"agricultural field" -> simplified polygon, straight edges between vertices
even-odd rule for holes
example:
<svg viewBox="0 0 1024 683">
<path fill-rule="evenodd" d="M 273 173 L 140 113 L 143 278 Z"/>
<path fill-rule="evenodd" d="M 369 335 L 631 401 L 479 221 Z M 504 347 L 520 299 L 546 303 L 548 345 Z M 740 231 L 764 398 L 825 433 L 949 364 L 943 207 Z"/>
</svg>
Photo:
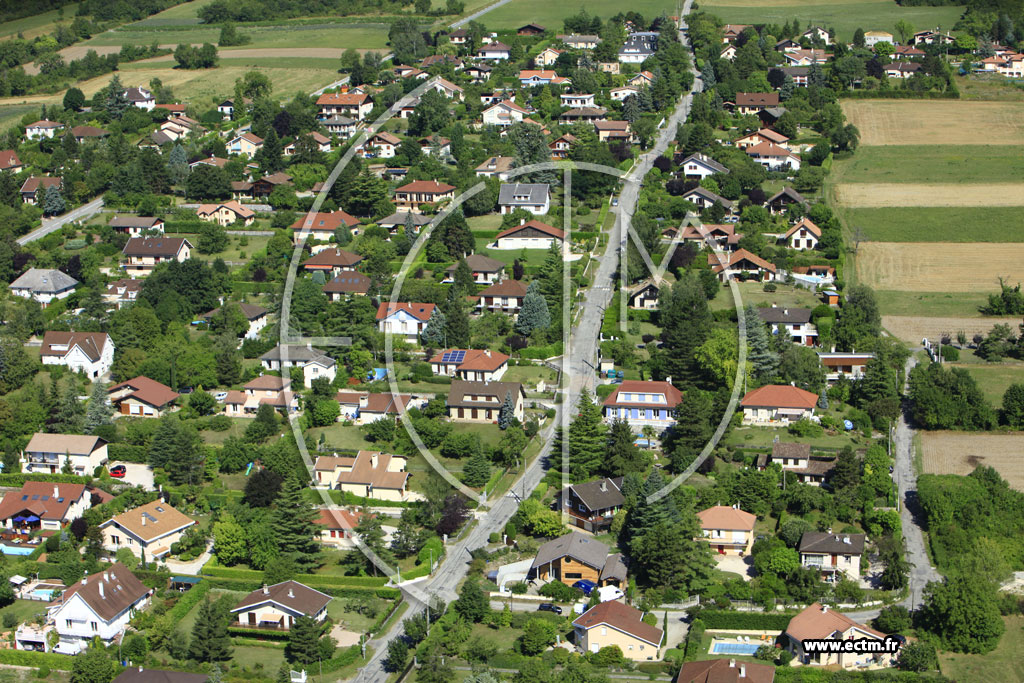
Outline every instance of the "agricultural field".
<svg viewBox="0 0 1024 683">
<path fill-rule="evenodd" d="M 834 0 L 830 3 L 819 0 L 711 0 L 700 4 L 700 8 L 716 15 L 726 23 L 772 23 L 781 24 L 797 18 L 803 26 L 810 23 L 837 30 L 838 39 L 849 42 L 857 28 L 892 31 L 894 24 L 902 18 L 917 27 L 934 27 L 951 28 L 963 12 L 963 7 L 957 6 L 925 7 L 901 7 L 893 0 Z"/>
<path fill-rule="evenodd" d="M 859 229 L 862 241 L 877 242 L 924 242 L 969 243 L 1017 242 L 1024 241 L 1024 233 L 1020 226 L 1020 205 L 1024 200 L 1018 199 L 1018 206 L 968 206 L 942 207 L 931 204 L 911 207 L 894 205 L 887 208 L 850 208 L 844 210 L 844 217 L 852 235 Z M 935 196 L 935 202 L 942 201 L 940 197 Z M 886 186 L 887 190 L 899 186 Z M 1019 186 L 1024 191 L 1024 184 Z"/>
<path fill-rule="evenodd" d="M 862 146 L 885 145 L 1024 145 L 1024 103 L 1012 102 L 937 100 L 843 100 L 842 106 L 847 119 L 857 127 L 861 134 L 860 142 Z"/>
<path fill-rule="evenodd" d="M 921 433 L 923 457 L 923 469 L 924 473 L 967 475 L 979 465 L 992 466 L 1014 488 L 1024 491 L 1024 459 L 1019 458 L 1024 445 L 1024 434 L 974 434 L 958 432 L 937 431 Z"/>
<path fill-rule="evenodd" d="M 1005 625 L 1005 632 L 994 650 L 985 654 L 964 654 L 944 653 L 939 655 L 940 672 L 952 680 L 982 683 L 1024 683 L 1024 670 L 1020 666 L 1020 653 L 1024 648 L 1024 616 L 1008 616 L 1003 618 Z"/>
<path fill-rule="evenodd" d="M 935 183 L 961 183 L 980 184 L 1003 181 L 1024 176 L 1024 157 L 1019 149 L 1003 145 L 954 145 L 950 144 L 904 145 L 859 146 L 855 154 L 833 163 L 832 176 L 839 184 L 867 184 L 888 183 L 904 185 Z"/>
<path fill-rule="evenodd" d="M 577 14 L 583 8 L 592 16 L 597 16 L 607 19 L 621 12 L 634 11 L 652 19 L 664 13 L 675 14 L 675 3 L 658 0 L 635 0 L 626 6 L 612 0 L 595 0 L 585 3 L 552 4 L 545 0 L 515 0 L 495 9 L 478 19 L 491 30 L 515 29 L 528 22 L 537 23 L 557 33 L 562 33 L 562 19 Z M 467 3 L 467 11 L 472 3 Z M 482 7 L 490 3 L 481 3 Z"/>
<path fill-rule="evenodd" d="M 976 380 L 986 399 L 994 406 L 1001 406 L 1003 396 L 1010 385 L 1024 382 L 1024 364 L 1018 362 L 996 363 L 986 363 L 978 359 L 979 362 L 971 364 L 954 364 L 953 367 L 960 367 L 968 371 L 971 376 Z M 1016 333 L 1016 324 L 1011 326 Z"/>
<path fill-rule="evenodd" d="M 355 24 L 347 23 L 308 25 L 283 23 L 269 26 L 241 26 L 240 30 L 251 37 L 251 42 L 243 49 L 274 48 L 330 48 L 340 54 L 345 48 L 370 49 L 385 49 L 387 37 L 387 25 L 376 23 Z M 216 43 L 219 36 L 219 28 L 214 26 L 190 25 L 162 26 L 158 28 L 138 28 L 138 24 L 132 24 L 120 29 L 101 33 L 83 44 L 87 47 L 133 45 L 149 45 L 155 41 L 162 45 L 173 46 L 180 43 Z"/>
<path fill-rule="evenodd" d="M 942 183 L 936 184 L 909 183 L 859 183 L 855 184 L 841 184 L 836 187 L 837 201 L 844 206 L 873 208 L 884 207 L 1007 207 L 1019 205 L 1024 194 L 1024 183 L 997 183 L 975 184 Z"/>
<path fill-rule="evenodd" d="M 980 317 L 967 318 L 955 317 L 936 317 L 884 315 L 882 319 L 883 328 L 902 341 L 916 345 L 924 338 L 937 339 L 947 334 L 954 338 L 959 331 L 964 331 L 970 340 L 975 334 L 988 334 L 995 325 L 1003 323 L 1016 327 L 1020 322 L 1020 318 Z"/>
<path fill-rule="evenodd" d="M 876 289 L 906 292 L 967 292 L 986 293 L 998 291 L 997 277 L 1002 276 L 1010 282 L 1024 281 L 1024 243 L 1005 244 L 1001 243 L 979 243 L 966 248 L 963 244 L 947 243 L 900 243 L 866 242 L 860 244 L 856 261 L 857 281 Z"/>
<path fill-rule="evenodd" d="M 941 292 L 902 292 L 887 290 L 875 290 L 882 316 L 908 316 L 912 317 L 927 316 L 952 316 L 968 318 L 980 315 L 979 310 L 987 301 L 987 293 Z M 993 294 L 998 288 L 997 284 L 993 283 Z"/>
<path fill-rule="evenodd" d="M 38 36 L 52 32 L 56 24 L 61 21 L 70 21 L 77 13 L 77 4 L 68 4 L 63 6 L 63 12 L 55 10 L 7 22 L 0 24 L 0 39 L 11 37 L 21 34 L 24 38 L 30 40 Z"/>
</svg>

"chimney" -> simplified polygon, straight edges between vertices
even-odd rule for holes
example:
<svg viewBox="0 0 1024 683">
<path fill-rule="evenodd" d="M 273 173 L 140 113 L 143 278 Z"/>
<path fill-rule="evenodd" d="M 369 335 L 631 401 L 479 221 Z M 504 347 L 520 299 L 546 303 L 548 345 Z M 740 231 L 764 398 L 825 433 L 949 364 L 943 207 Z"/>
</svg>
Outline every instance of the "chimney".
<svg viewBox="0 0 1024 683">
<path fill-rule="evenodd" d="M 741 663 L 739 669 L 739 678 L 746 678 L 745 673 L 745 663 Z"/>
<path fill-rule="evenodd" d="M 104 586 L 103 582 L 99 582 L 101 583 L 98 583 L 99 595 L 100 598 L 103 599 L 105 598 L 104 590 Z"/>
<path fill-rule="evenodd" d="M 784 316 L 788 316 L 788 308 L 787 308 L 782 312 L 784 312 Z"/>
<path fill-rule="evenodd" d="M 56 485 L 54 485 L 53 492 L 53 497 L 57 498 L 61 497 L 59 495 L 59 487 Z"/>
<path fill-rule="evenodd" d="M 264 595 L 269 595 L 269 590 L 267 585 L 265 583 L 263 586 L 263 591 Z"/>
<path fill-rule="evenodd" d="M 85 576 L 84 575 L 81 581 L 82 585 L 87 585 L 88 577 L 88 575 Z"/>
<path fill-rule="evenodd" d="M 106 583 L 107 582 L 110 580 L 109 577 L 109 573 L 105 571 L 103 574 L 103 579 Z"/>
<path fill-rule="evenodd" d="M 379 457 L 377 452 L 371 453 L 371 466 L 374 470 L 378 467 Z"/>
<path fill-rule="evenodd" d="M 144 512 L 141 516 L 141 523 L 143 527 L 146 526 L 146 516 Z"/>
<path fill-rule="evenodd" d="M 736 664 L 736 660 L 735 659 L 731 659 L 730 658 L 729 663 L 730 668 L 735 668 Z"/>
<path fill-rule="evenodd" d="M 525 219 L 521 218 L 520 225 L 526 224 L 525 223 Z"/>
<path fill-rule="evenodd" d="M 603 493 L 607 491 L 607 480 L 602 480 L 600 484 L 600 489 Z"/>
<path fill-rule="evenodd" d="M 821 608 L 822 613 L 827 613 L 828 611 L 828 606 L 826 605 L 822 605 L 822 610 Z"/>
<path fill-rule="evenodd" d="M 140 665 L 138 668 L 138 672 L 141 673 L 143 672 L 143 666 Z"/>
<path fill-rule="evenodd" d="M 288 593 L 288 597 L 291 598 L 295 598 L 294 593 L 292 588 L 289 588 Z"/>
<path fill-rule="evenodd" d="M 485 352 L 485 356 L 489 358 L 490 356 L 491 358 L 491 353 L 490 349 L 486 349 Z"/>
</svg>

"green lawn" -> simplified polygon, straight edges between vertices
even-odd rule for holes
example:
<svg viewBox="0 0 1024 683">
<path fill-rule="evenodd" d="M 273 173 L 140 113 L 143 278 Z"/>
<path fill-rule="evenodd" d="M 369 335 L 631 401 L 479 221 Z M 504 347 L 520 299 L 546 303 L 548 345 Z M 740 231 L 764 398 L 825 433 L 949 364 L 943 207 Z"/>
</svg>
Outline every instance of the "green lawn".
<svg viewBox="0 0 1024 683">
<path fill-rule="evenodd" d="M 283 23 L 269 26 L 239 26 L 240 30 L 251 38 L 251 42 L 239 48 L 248 50 L 264 48 L 327 48 L 340 49 L 347 48 L 380 50 L 386 48 L 388 25 L 367 21 L 366 23 L 324 24 L 312 26 Z M 203 25 L 188 25 L 176 20 L 173 24 L 163 24 L 159 26 L 134 24 L 112 31 L 102 33 L 83 43 L 90 46 L 123 45 L 147 45 L 155 41 L 161 44 L 198 43 L 217 43 L 220 27 Z"/>
<path fill-rule="evenodd" d="M 1002 404 L 1003 395 L 1011 384 L 1024 383 L 1024 364 L 1020 363 L 978 364 L 971 363 L 954 365 L 953 367 L 960 367 L 966 370 L 977 382 L 984 395 L 992 405 L 997 407 Z"/>
<path fill-rule="evenodd" d="M 28 113 L 39 113 L 40 109 L 39 104 L 13 104 L 11 105 L 0 106 L 0 130 L 5 131 L 11 127 L 19 124 L 22 118 Z"/>
<path fill-rule="evenodd" d="M 723 445 L 748 448 L 770 448 L 776 436 L 783 441 L 810 444 L 813 448 L 840 449 L 848 445 L 852 445 L 856 448 L 866 446 L 867 439 L 855 432 L 830 435 L 826 433 L 820 437 L 801 437 L 791 434 L 786 428 L 780 428 L 745 426 L 732 429 L 723 439 Z"/>
<path fill-rule="evenodd" d="M 284 660 L 284 647 L 265 647 L 249 645 L 232 645 L 233 660 L 246 669 L 262 670 L 268 676 L 274 676 Z"/>
<path fill-rule="evenodd" d="M 232 422 L 232 427 L 224 431 L 205 430 L 200 433 L 205 443 L 209 445 L 221 445 L 228 437 L 233 436 L 241 439 L 247 427 L 253 420 L 250 418 L 229 418 Z"/>
<path fill-rule="evenodd" d="M 846 211 L 846 223 L 851 230 L 862 229 L 865 241 L 894 242 L 954 242 L 959 243 L 990 242 L 999 243 L 1024 241 L 1024 231 L 1020 230 L 1020 207 L 889 207 L 885 208 L 853 209 Z"/>
<path fill-rule="evenodd" d="M 342 623 L 347 630 L 366 633 L 376 620 L 377 616 L 369 617 L 354 611 L 346 611 L 345 607 L 351 601 L 341 598 L 335 598 L 327 605 L 328 616 L 336 623 Z M 385 612 L 391 609 L 391 602 L 378 598 L 375 602 L 379 612 Z"/>
<path fill-rule="evenodd" d="M 614 0 L 591 0 L 585 3 L 579 2 L 570 2 L 564 5 L 551 3 L 544 0 L 516 0 L 493 10 L 480 19 L 489 29 L 496 30 L 517 28 L 529 22 L 540 24 L 557 33 L 563 33 L 563 18 L 575 15 L 584 7 L 589 14 L 607 19 L 615 15 L 628 10 L 636 11 L 652 19 L 663 13 L 675 14 L 675 4 L 669 0 L 635 0 L 627 8 Z"/>
<path fill-rule="evenodd" d="M 876 290 L 875 293 L 881 315 L 906 316 L 963 317 L 977 317 L 979 308 L 987 302 L 987 295 L 982 293 L 946 292 L 906 292 L 887 290 Z"/>
<path fill-rule="evenodd" d="M 895 145 L 891 146 L 862 146 L 851 156 L 834 164 L 833 181 L 838 183 L 963 183 L 1007 182 L 1024 175 L 1024 158 L 1019 149 L 996 145 Z"/>
<path fill-rule="evenodd" d="M 19 624 L 29 621 L 36 615 L 45 614 L 47 603 L 42 601 L 22 600 L 17 600 L 9 606 L 0 609 L 0 617 L 7 614 L 13 614 L 17 617 Z"/>
<path fill-rule="evenodd" d="M 836 30 L 838 39 L 847 42 L 851 41 L 857 28 L 893 31 L 894 24 L 901 19 L 908 21 L 920 30 L 924 27 L 950 29 L 963 12 L 963 7 L 956 6 L 929 7 L 925 6 L 901 7 L 893 0 L 870 0 L 859 2 L 845 2 L 841 0 L 830 3 L 814 0 L 803 2 L 796 0 L 788 3 L 774 2 L 757 5 L 755 0 L 740 2 L 736 0 L 711 0 L 700 4 L 700 8 L 720 18 L 724 23 L 745 24 L 784 23 L 796 18 L 802 27 L 811 23 Z"/>
<path fill-rule="evenodd" d="M 998 75 L 978 76 L 955 76 L 956 84 L 960 93 L 960 100 L 1009 101 L 1024 101 L 1024 86 L 1012 82 Z"/>
<path fill-rule="evenodd" d="M 41 13 L 0 24 L 0 37 L 11 37 L 21 33 L 24 38 L 29 39 L 51 32 L 58 21 L 70 22 L 77 13 L 77 4 L 65 4 L 63 8 L 63 19 L 58 15 L 62 14 L 57 10 Z"/>
<path fill-rule="evenodd" d="M 190 634 L 197 618 L 200 609 L 205 599 L 195 605 L 178 624 L 176 629 L 186 634 Z M 209 591 L 208 595 L 211 601 L 215 602 L 225 595 L 229 595 L 239 602 L 247 595 L 247 592 L 237 591 L 230 591 L 216 588 Z M 236 616 L 235 621 L 238 621 Z"/>
<path fill-rule="evenodd" d="M 363 438 L 363 434 L 360 428 L 354 425 L 347 426 L 339 422 L 332 425 L 308 430 L 315 442 L 319 442 L 320 435 L 324 433 L 327 446 L 331 448 L 359 450 L 374 449 L 374 445 Z"/>
<path fill-rule="evenodd" d="M 754 282 L 736 283 L 740 290 L 742 305 L 754 305 L 760 307 L 770 306 L 774 304 L 783 307 L 787 306 L 813 308 L 822 303 L 815 293 L 803 288 L 793 287 L 778 282 L 776 292 L 764 292 L 764 283 Z M 723 287 L 710 303 L 711 310 L 733 309 L 734 303 L 731 287 Z"/>
<path fill-rule="evenodd" d="M 1024 617 L 1018 616 L 1004 617 L 1006 630 L 995 650 L 983 655 L 944 653 L 939 656 L 940 669 L 943 675 L 952 680 L 967 681 L 974 683 L 1024 683 L 1024 669 L 1020 665 L 1020 654 L 1024 649 Z"/>
</svg>

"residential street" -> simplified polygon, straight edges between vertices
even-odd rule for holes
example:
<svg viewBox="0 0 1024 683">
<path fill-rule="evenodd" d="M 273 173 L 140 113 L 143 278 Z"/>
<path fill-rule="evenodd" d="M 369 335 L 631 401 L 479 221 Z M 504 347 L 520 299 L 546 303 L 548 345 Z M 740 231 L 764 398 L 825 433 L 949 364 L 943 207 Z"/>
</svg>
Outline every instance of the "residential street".
<svg viewBox="0 0 1024 683">
<path fill-rule="evenodd" d="M 638 200 L 639 183 L 625 183 L 619 199 L 619 216 L 604 255 L 598 265 L 593 286 L 587 289 L 582 305 L 582 315 L 572 331 L 562 366 L 568 374 L 567 395 L 562 405 L 573 405 L 584 387 L 593 383 L 603 313 L 615 292 L 613 278 L 618 265 L 618 247 L 626 240 L 620 216 L 633 214 Z M 560 406 L 554 418 L 540 434 L 545 444 L 541 453 L 512 488 L 513 492 L 496 502 L 461 541 L 450 548 L 432 580 L 417 582 L 416 588 L 429 595 L 438 595 L 447 601 L 455 600 L 457 587 L 468 571 L 469 550 L 485 546 L 489 533 L 501 531 L 518 507 L 518 495 L 528 495 L 539 483 L 543 475 L 543 466 L 551 450 L 554 428 L 563 419 Z M 651 168 L 655 159 L 667 149 L 674 139 L 677 125 L 683 121 L 690 107 L 691 95 L 687 94 L 681 100 L 660 133 L 651 151 L 642 156 L 630 177 L 640 180 Z M 398 621 L 389 631 L 369 641 L 375 654 L 359 672 L 356 681 L 383 681 L 386 677 L 383 667 L 388 642 L 402 633 L 402 624 Z M 684 17 L 690 11 L 692 0 L 687 0 L 682 13 Z M 420 607 L 413 605 L 407 616 Z"/>
<path fill-rule="evenodd" d="M 65 224 L 75 221 L 86 220 L 101 210 L 104 204 L 102 196 L 65 214 L 51 219 L 43 219 L 41 227 L 21 237 L 16 240 L 19 245 L 24 245 L 43 237 L 62 228 Z"/>
</svg>

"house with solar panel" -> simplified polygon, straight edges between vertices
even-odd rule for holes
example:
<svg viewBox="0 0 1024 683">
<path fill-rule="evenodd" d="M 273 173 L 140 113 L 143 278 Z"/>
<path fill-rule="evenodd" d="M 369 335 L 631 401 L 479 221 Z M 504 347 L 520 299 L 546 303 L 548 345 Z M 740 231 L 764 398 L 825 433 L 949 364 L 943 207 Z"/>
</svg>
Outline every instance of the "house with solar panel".
<svg viewBox="0 0 1024 683">
<path fill-rule="evenodd" d="M 19 490 L 6 493 L 0 503 L 0 521 L 7 530 L 27 533 L 31 530 L 39 529 L 59 531 L 64 525 L 82 516 L 90 506 L 90 492 L 84 484 L 55 483 L 35 481 L 26 481 Z"/>
<path fill-rule="evenodd" d="M 434 374 L 471 381 L 480 381 L 487 382 L 500 380 L 507 369 L 509 356 L 505 354 L 487 349 L 451 349 L 440 352 L 429 360 Z"/>
<path fill-rule="evenodd" d="M 372 285 L 371 279 L 362 273 L 354 271 L 343 271 L 324 284 L 322 290 L 328 297 L 330 301 L 340 301 L 352 296 L 365 296 Z"/>
</svg>

